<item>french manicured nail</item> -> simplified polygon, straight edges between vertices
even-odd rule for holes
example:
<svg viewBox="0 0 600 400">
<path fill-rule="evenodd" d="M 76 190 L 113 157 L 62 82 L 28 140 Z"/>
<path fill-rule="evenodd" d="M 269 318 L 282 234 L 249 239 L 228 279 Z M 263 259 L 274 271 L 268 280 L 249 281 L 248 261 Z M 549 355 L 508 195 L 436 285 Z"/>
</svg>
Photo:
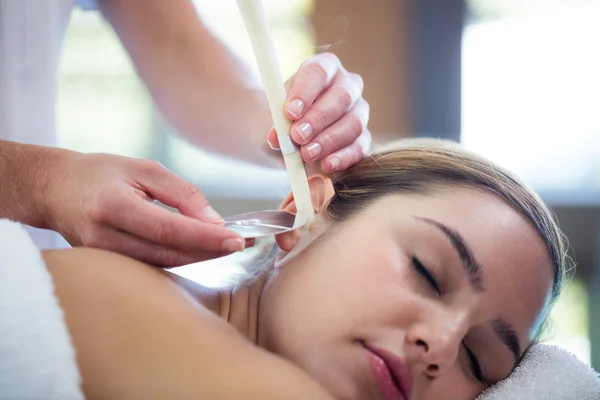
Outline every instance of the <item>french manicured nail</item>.
<svg viewBox="0 0 600 400">
<path fill-rule="evenodd" d="M 229 238 L 223 241 L 223 248 L 225 251 L 234 252 L 240 251 L 244 248 L 245 244 L 245 240 L 241 238 Z"/>
<path fill-rule="evenodd" d="M 222 222 L 223 218 L 210 206 L 206 206 L 203 210 L 203 213 L 206 218 L 207 219 L 211 222 Z"/>
<path fill-rule="evenodd" d="M 280 150 L 280 148 L 276 146 L 273 145 L 267 137 L 267 141 L 269 146 L 272 150 Z"/>
<path fill-rule="evenodd" d="M 318 143 L 312 143 L 306 147 L 309 153 L 311 159 L 318 157 L 322 150 L 321 145 Z"/>
<path fill-rule="evenodd" d="M 336 171 L 339 168 L 341 161 L 338 156 L 334 156 L 330 158 L 331 169 L 332 171 Z"/>
<path fill-rule="evenodd" d="M 295 118 L 299 118 L 301 115 L 304 109 L 304 104 L 300 99 L 296 99 L 291 101 L 288 105 L 287 109 L 288 113 L 292 115 Z"/>
<path fill-rule="evenodd" d="M 305 141 L 307 141 L 310 137 L 313 131 L 313 128 L 311 124 L 305 122 L 297 126 L 296 130 L 303 139 Z"/>
</svg>

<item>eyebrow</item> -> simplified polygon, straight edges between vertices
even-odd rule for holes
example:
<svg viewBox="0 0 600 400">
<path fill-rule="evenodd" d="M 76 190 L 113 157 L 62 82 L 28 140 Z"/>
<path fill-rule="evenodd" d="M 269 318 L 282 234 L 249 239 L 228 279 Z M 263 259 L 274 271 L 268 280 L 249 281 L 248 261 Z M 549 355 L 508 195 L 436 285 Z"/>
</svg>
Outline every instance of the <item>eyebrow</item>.
<svg viewBox="0 0 600 400">
<path fill-rule="evenodd" d="M 517 366 L 521 353 L 521 349 L 518 337 L 512 325 L 504 320 L 499 318 L 492 321 L 491 324 L 493 331 L 500 341 L 510 350 L 512 354 L 514 359 L 514 363 L 513 368 Z"/>
<path fill-rule="evenodd" d="M 461 235 L 456 231 L 452 229 L 440 222 L 429 218 L 415 217 L 417 219 L 434 226 L 440 230 L 448 239 L 460 258 L 462 265 L 471 286 L 476 292 L 480 292 L 484 291 L 482 270 L 480 265 L 474 257 L 472 252 Z"/>
</svg>

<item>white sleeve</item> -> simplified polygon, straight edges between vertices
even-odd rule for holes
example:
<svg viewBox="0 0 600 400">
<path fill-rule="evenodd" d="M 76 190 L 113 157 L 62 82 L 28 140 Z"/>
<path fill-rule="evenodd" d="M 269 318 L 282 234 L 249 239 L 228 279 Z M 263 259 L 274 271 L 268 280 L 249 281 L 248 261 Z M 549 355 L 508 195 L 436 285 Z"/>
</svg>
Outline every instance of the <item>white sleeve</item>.
<svg viewBox="0 0 600 400">
<path fill-rule="evenodd" d="M 77 0 L 76 5 L 85 11 L 96 10 L 98 9 L 98 1 L 100 0 Z"/>
</svg>

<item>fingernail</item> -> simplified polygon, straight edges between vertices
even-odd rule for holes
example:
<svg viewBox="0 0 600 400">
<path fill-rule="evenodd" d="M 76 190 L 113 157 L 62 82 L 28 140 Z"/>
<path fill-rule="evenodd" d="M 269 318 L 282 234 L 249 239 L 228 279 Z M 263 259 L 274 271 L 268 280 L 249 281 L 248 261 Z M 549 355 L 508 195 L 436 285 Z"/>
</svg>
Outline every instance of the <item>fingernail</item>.
<svg viewBox="0 0 600 400">
<path fill-rule="evenodd" d="M 312 159 L 316 158 L 321 152 L 322 149 L 320 144 L 318 143 L 312 143 L 306 147 L 308 151 L 311 158 Z"/>
<path fill-rule="evenodd" d="M 339 167 L 341 162 L 339 158 L 340 157 L 334 156 L 330 158 L 331 169 L 332 171 L 336 171 Z"/>
<path fill-rule="evenodd" d="M 236 252 L 241 250 L 244 249 L 245 242 L 244 239 L 240 238 L 229 238 L 223 241 L 223 249 L 226 251 L 232 252 Z"/>
<path fill-rule="evenodd" d="M 313 128 L 311 124 L 304 122 L 297 127 L 296 130 L 300 135 L 303 139 L 305 141 L 307 141 L 310 137 L 313 131 Z"/>
<path fill-rule="evenodd" d="M 299 99 L 295 99 L 290 102 L 287 108 L 288 113 L 294 117 L 295 118 L 299 118 L 301 115 L 304 109 L 304 103 Z"/>
<path fill-rule="evenodd" d="M 203 210 L 203 213 L 206 218 L 207 219 L 212 222 L 222 222 L 223 218 L 210 206 L 206 206 Z"/>
<path fill-rule="evenodd" d="M 267 137 L 267 141 L 269 146 L 272 150 L 280 150 L 280 148 L 276 146 L 273 145 Z"/>
</svg>

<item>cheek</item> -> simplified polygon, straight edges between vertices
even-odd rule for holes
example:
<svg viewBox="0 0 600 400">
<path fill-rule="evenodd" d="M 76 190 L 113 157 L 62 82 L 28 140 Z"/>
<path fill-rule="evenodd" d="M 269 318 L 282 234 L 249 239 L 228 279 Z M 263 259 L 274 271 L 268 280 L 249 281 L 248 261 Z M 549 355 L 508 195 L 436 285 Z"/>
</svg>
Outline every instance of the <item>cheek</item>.
<svg viewBox="0 0 600 400">
<path fill-rule="evenodd" d="M 392 239 L 377 235 L 377 240 L 364 240 L 349 247 L 339 242 L 330 243 L 324 248 L 315 248 L 305 257 L 300 257 L 283 267 L 263 296 L 265 307 L 263 314 L 268 316 L 273 330 L 288 342 L 296 341 L 325 342 L 356 339 L 382 325 L 398 324 L 399 318 L 410 317 L 422 298 L 418 287 L 419 283 L 411 270 L 407 259 Z"/>
<path fill-rule="evenodd" d="M 269 312 L 283 322 L 291 318 L 304 322 L 314 330 L 329 330 L 341 324 L 344 329 L 355 319 L 360 320 L 369 309 L 382 281 L 389 278 L 390 255 L 386 244 L 380 242 L 370 246 L 366 245 L 348 247 L 334 242 L 314 249 L 305 257 L 300 257 L 281 268 L 278 274 L 268 289 L 267 298 L 271 308 Z"/>
</svg>

